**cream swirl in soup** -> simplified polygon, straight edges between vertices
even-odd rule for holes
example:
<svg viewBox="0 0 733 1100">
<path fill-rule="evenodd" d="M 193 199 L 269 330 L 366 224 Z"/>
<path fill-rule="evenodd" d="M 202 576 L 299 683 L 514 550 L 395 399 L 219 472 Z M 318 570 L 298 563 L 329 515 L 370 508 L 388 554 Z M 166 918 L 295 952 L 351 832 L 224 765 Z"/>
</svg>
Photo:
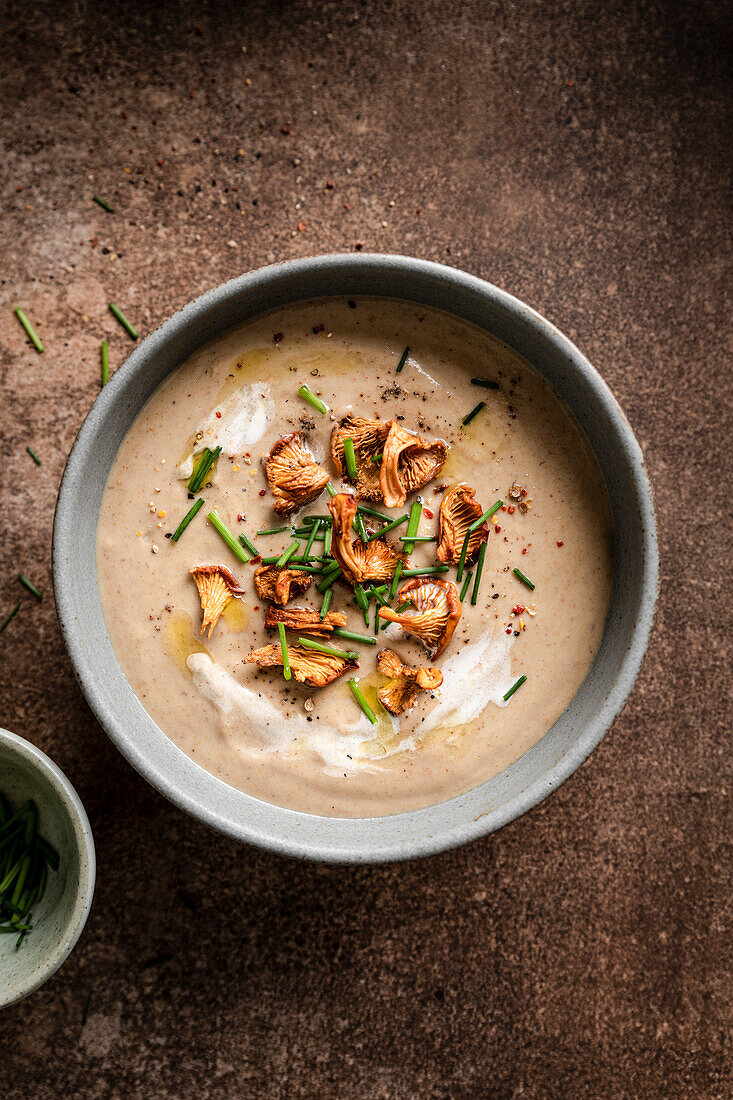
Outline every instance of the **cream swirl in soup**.
<svg viewBox="0 0 733 1100">
<path fill-rule="evenodd" d="M 604 484 L 594 456 L 575 419 L 534 368 L 496 338 L 447 314 L 406 303 L 365 299 L 303 302 L 250 320 L 202 347 L 164 381 L 137 417 L 118 451 L 104 491 L 97 536 L 98 579 L 105 620 L 121 667 L 149 715 L 180 749 L 222 780 L 269 802 L 316 814 L 351 817 L 389 814 L 436 803 L 472 788 L 504 769 L 540 739 L 569 704 L 589 670 L 603 633 L 612 583 L 611 524 Z M 176 539 L 182 519 L 203 500 Z"/>
</svg>

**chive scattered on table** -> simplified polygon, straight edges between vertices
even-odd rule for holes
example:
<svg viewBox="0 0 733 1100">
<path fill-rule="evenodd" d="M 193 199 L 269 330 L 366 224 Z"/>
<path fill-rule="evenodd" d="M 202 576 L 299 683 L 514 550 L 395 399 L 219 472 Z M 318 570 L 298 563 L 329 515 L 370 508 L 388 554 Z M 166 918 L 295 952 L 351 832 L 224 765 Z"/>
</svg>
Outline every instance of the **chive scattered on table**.
<svg viewBox="0 0 733 1100">
<path fill-rule="evenodd" d="M 106 339 L 102 341 L 100 350 L 101 352 L 101 384 L 103 388 L 109 382 L 109 343 Z"/>
<path fill-rule="evenodd" d="M 497 500 L 486 512 L 469 526 L 467 533 L 468 535 L 472 534 L 495 514 L 503 505 L 503 500 Z"/>
<path fill-rule="evenodd" d="M 493 380 L 477 378 L 471 378 L 471 384 L 493 390 L 499 390 L 500 388 L 499 383 Z"/>
<path fill-rule="evenodd" d="M 298 639 L 298 644 L 318 652 L 351 660 L 357 660 L 359 656 L 358 652 L 348 651 L 344 651 L 338 648 L 318 642 L 299 636 Z"/>
<path fill-rule="evenodd" d="M 177 528 L 171 537 L 173 542 L 177 542 L 187 527 L 204 504 L 204 499 L 200 497 L 190 509 Z"/>
<path fill-rule="evenodd" d="M 376 724 L 377 720 L 374 714 L 364 696 L 355 679 L 348 679 L 349 686 L 357 702 L 368 719 L 371 724 Z"/>
<path fill-rule="evenodd" d="M 478 414 L 485 407 L 486 403 L 482 401 L 477 404 L 462 420 L 462 425 L 467 426 Z"/>
<path fill-rule="evenodd" d="M 32 581 L 27 577 L 23 573 L 19 572 L 17 577 L 18 581 L 28 589 L 38 600 L 42 600 L 42 593 Z"/>
<path fill-rule="evenodd" d="M 20 307 L 16 307 L 14 313 L 31 341 L 38 353 L 44 353 L 44 345 L 36 333 L 30 321 L 25 313 Z"/>
<path fill-rule="evenodd" d="M 405 522 L 409 520 L 409 516 L 406 512 L 404 515 L 369 535 L 367 541 L 371 541 L 388 533 L 396 528 Z"/>
<path fill-rule="evenodd" d="M 333 595 L 333 588 L 328 588 L 324 594 L 324 595 L 320 611 L 320 619 L 324 620 L 328 612 Z"/>
<path fill-rule="evenodd" d="M 474 572 L 470 569 L 465 578 L 460 594 L 460 601 L 463 602 L 464 600 Z M 458 579 L 460 580 L 460 576 Z"/>
<path fill-rule="evenodd" d="M 21 605 L 18 601 L 7 615 L 0 625 L 0 634 L 5 629 L 17 613 Z"/>
<path fill-rule="evenodd" d="M 376 645 L 377 643 L 375 638 L 370 636 L 364 635 L 340 628 L 335 628 L 333 634 L 337 635 L 342 638 L 356 642 L 369 645 Z"/>
<path fill-rule="evenodd" d="M 298 395 L 323 415 L 329 412 L 329 408 L 317 395 L 312 392 L 308 386 L 304 384 L 298 390 Z"/>
<path fill-rule="evenodd" d="M 37 466 L 41 466 L 41 461 L 36 453 L 33 448 L 27 445 L 26 450 L 34 462 Z"/>
<path fill-rule="evenodd" d="M 278 628 L 282 654 L 283 660 L 283 673 L 285 680 L 291 680 L 291 673 L 285 629 L 284 623 L 278 623 Z"/>
<path fill-rule="evenodd" d="M 139 336 L 138 332 L 120 309 L 113 303 L 109 303 L 109 310 L 122 326 L 134 340 L 137 340 Z"/>
<path fill-rule="evenodd" d="M 404 350 L 401 357 L 396 369 L 396 373 L 400 373 L 405 365 L 410 349 L 408 345 Z"/>
<path fill-rule="evenodd" d="M 487 545 L 487 541 L 483 540 L 480 546 L 477 562 L 475 579 L 471 597 L 471 604 L 474 605 L 477 603 L 479 589 L 484 563 Z"/>
<path fill-rule="evenodd" d="M 527 679 L 527 675 L 522 674 L 518 679 L 503 696 L 503 700 L 507 701 L 518 689 Z"/>
<path fill-rule="evenodd" d="M 200 459 L 187 485 L 188 491 L 193 493 L 198 492 L 202 485 L 206 476 L 209 472 L 221 453 L 221 446 L 217 446 L 213 451 L 206 447 L 203 451 Z"/>
<path fill-rule="evenodd" d="M 272 529 L 268 529 L 258 530 L 256 533 L 256 537 L 261 537 L 281 533 L 288 530 L 288 526 L 284 526 Z"/>
<path fill-rule="evenodd" d="M 437 566 L 427 566 L 419 568 L 403 570 L 401 575 L 405 578 L 444 573 L 449 571 L 449 565 L 439 565 Z"/>
<path fill-rule="evenodd" d="M 244 532 L 239 535 L 240 542 L 253 558 L 260 557 L 259 552 L 256 547 Z"/>
<path fill-rule="evenodd" d="M 279 557 L 275 563 L 278 568 L 284 568 L 299 548 L 299 545 L 297 541 L 293 541 Z"/>
<path fill-rule="evenodd" d="M 249 554 L 241 545 L 226 525 L 220 518 L 214 509 L 206 515 L 209 521 L 230 549 L 241 562 L 246 563 L 250 560 Z"/>
<path fill-rule="evenodd" d="M 351 480 L 356 480 L 358 475 L 353 439 L 350 437 L 346 437 L 343 442 L 344 455 L 347 473 Z"/>
<path fill-rule="evenodd" d="M 92 201 L 99 205 L 103 209 L 108 212 L 113 213 L 115 212 L 114 208 L 102 198 L 99 196 L 95 195 L 92 197 Z"/>
<path fill-rule="evenodd" d="M 515 567 L 512 571 L 517 578 L 531 590 L 535 590 L 535 585 L 520 569 Z"/>
</svg>

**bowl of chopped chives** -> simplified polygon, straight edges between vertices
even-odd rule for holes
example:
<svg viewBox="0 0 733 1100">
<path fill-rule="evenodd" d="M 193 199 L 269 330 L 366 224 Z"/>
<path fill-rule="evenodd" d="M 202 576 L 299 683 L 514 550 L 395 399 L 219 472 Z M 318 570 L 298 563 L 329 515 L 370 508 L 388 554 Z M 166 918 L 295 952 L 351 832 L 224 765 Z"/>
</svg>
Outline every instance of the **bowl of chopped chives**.
<svg viewBox="0 0 733 1100">
<path fill-rule="evenodd" d="M 91 907 L 95 878 L 95 851 L 91 829 L 82 804 L 74 788 L 58 767 L 36 746 L 9 731 L 0 728 L 0 1008 L 15 1003 L 40 987 L 61 966 L 79 939 Z"/>
</svg>

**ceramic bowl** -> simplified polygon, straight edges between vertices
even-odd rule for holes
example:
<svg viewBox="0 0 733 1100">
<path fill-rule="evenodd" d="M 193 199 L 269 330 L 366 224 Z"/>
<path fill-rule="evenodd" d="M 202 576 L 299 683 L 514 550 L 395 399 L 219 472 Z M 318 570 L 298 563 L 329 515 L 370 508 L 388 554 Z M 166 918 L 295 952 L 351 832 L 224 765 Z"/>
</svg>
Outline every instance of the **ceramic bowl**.
<svg viewBox="0 0 733 1100">
<path fill-rule="evenodd" d="M 557 788 L 585 759 L 606 733 L 630 692 L 648 642 L 657 593 L 658 555 L 653 500 L 640 448 L 616 400 L 597 372 L 567 338 L 528 306 L 490 284 L 465 273 L 425 261 L 390 255 L 335 255 L 289 262 L 242 275 L 188 304 L 142 342 L 99 395 L 83 426 L 70 455 L 59 494 L 54 529 L 54 579 L 58 611 L 68 650 L 82 688 L 99 721 L 125 756 L 158 790 L 195 817 L 236 838 L 294 856 L 335 861 L 383 861 L 433 853 L 493 831 L 528 810 Z M 306 298 L 379 295 L 440 308 L 478 325 L 506 342 L 537 368 L 574 413 L 594 449 L 608 489 L 614 524 L 615 580 L 609 617 L 600 649 L 580 691 L 543 739 L 501 774 L 459 797 L 427 808 L 379 818 L 344 819 L 317 817 L 267 804 L 229 786 L 201 769 L 165 736 L 146 713 L 124 677 L 111 646 L 102 615 L 95 566 L 95 532 L 104 484 L 118 447 L 140 409 L 163 379 L 198 347 L 231 326 L 264 311 Z"/>
<path fill-rule="evenodd" d="M 79 939 L 91 907 L 95 880 L 95 850 L 90 826 L 85 811 L 73 786 L 57 766 L 33 744 L 6 730 L 0 728 L 0 790 L 15 809 L 31 798 L 38 808 L 39 833 L 58 851 L 60 859 L 58 872 L 49 871 L 46 889 L 39 905 L 33 909 L 33 928 L 16 950 L 17 936 L 8 934 L 0 935 L 0 1008 L 14 1003 L 41 986 L 63 963 Z"/>
</svg>

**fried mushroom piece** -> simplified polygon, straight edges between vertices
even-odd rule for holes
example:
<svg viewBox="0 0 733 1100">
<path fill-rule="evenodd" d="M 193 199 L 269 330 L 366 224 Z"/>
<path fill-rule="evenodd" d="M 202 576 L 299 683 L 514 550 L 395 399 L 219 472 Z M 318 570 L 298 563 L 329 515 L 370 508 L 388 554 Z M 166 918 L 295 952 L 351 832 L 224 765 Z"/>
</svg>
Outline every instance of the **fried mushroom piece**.
<svg viewBox="0 0 733 1100">
<path fill-rule="evenodd" d="M 318 688 L 325 687 L 347 671 L 358 668 L 358 660 L 323 653 L 300 646 L 288 646 L 288 656 L 292 674 L 297 681 Z M 270 644 L 248 654 L 244 659 L 245 663 L 257 665 L 261 668 L 283 666 L 282 647 L 278 644 Z"/>
<path fill-rule="evenodd" d="M 324 490 L 329 478 L 328 472 L 317 464 L 305 445 L 306 438 L 303 432 L 297 431 L 285 436 L 276 442 L 264 462 L 266 475 L 269 486 L 276 499 L 273 507 L 278 516 L 288 516 L 316 498 Z"/>
<path fill-rule="evenodd" d="M 223 611 L 233 597 L 240 597 L 245 594 L 235 577 L 228 568 L 221 565 L 197 565 L 188 571 L 196 583 L 203 614 L 201 633 L 204 634 L 208 627 L 208 637 L 210 637 Z"/>
<path fill-rule="evenodd" d="M 434 658 L 443 652 L 451 638 L 460 619 L 462 610 L 457 588 L 454 582 L 428 576 L 411 579 L 401 586 L 398 593 L 400 603 L 411 600 L 415 609 L 399 613 L 388 607 L 381 607 L 379 611 L 380 618 L 396 623 L 419 640 Z"/>
<path fill-rule="evenodd" d="M 386 709 L 393 715 L 398 715 L 413 708 L 420 690 L 435 690 L 443 684 L 443 673 L 437 668 L 429 666 L 416 668 L 403 665 L 398 655 L 390 649 L 380 651 L 377 660 L 378 671 L 388 677 L 390 681 L 378 690 L 378 698 Z"/>
<path fill-rule="evenodd" d="M 341 567 L 345 579 L 351 584 L 357 584 L 367 580 L 376 581 L 388 580 L 393 576 L 398 563 L 406 560 L 406 555 L 398 551 L 385 539 L 375 539 L 365 544 L 359 539 L 353 539 L 352 527 L 357 508 L 356 499 L 349 494 L 337 494 L 329 500 L 328 507 L 333 518 L 331 552 Z"/>
<path fill-rule="evenodd" d="M 344 451 L 344 440 L 351 437 L 354 447 L 357 470 L 357 478 L 355 484 L 356 499 L 380 502 L 382 498 L 379 476 L 381 465 L 371 460 L 382 451 L 390 429 L 391 422 L 386 422 L 348 415 L 333 429 L 330 447 L 332 461 L 339 475 L 354 483 L 347 475 Z"/>
<path fill-rule="evenodd" d="M 256 589 L 260 599 L 269 601 L 283 607 L 287 604 L 290 599 L 303 594 L 310 586 L 312 582 L 312 576 L 306 573 L 285 568 L 279 570 L 276 565 L 267 565 L 256 568 L 254 576 Z"/>
<path fill-rule="evenodd" d="M 387 507 L 398 507 L 404 504 L 408 494 L 414 492 L 423 487 L 440 472 L 447 454 L 447 444 L 441 440 L 430 441 L 408 431 L 395 421 L 391 421 L 389 433 L 385 442 L 380 470 L 380 486 L 384 502 Z"/>
<path fill-rule="evenodd" d="M 466 483 L 457 483 L 446 491 L 441 502 L 439 513 L 439 541 L 436 553 L 439 560 L 444 563 L 456 564 L 459 560 L 467 531 L 471 524 L 478 520 L 483 513 L 482 507 L 475 499 L 475 491 Z M 485 523 L 470 535 L 465 562 L 470 565 L 476 559 L 481 544 L 487 536 L 488 529 Z"/>
<path fill-rule="evenodd" d="M 296 631 L 317 635 L 329 635 L 337 627 L 342 628 L 346 626 L 346 616 L 340 612 L 328 612 L 322 620 L 318 609 L 307 607 L 296 607 L 281 609 L 269 606 L 265 622 L 266 630 L 277 630 L 281 622 L 287 630 Z"/>
</svg>

